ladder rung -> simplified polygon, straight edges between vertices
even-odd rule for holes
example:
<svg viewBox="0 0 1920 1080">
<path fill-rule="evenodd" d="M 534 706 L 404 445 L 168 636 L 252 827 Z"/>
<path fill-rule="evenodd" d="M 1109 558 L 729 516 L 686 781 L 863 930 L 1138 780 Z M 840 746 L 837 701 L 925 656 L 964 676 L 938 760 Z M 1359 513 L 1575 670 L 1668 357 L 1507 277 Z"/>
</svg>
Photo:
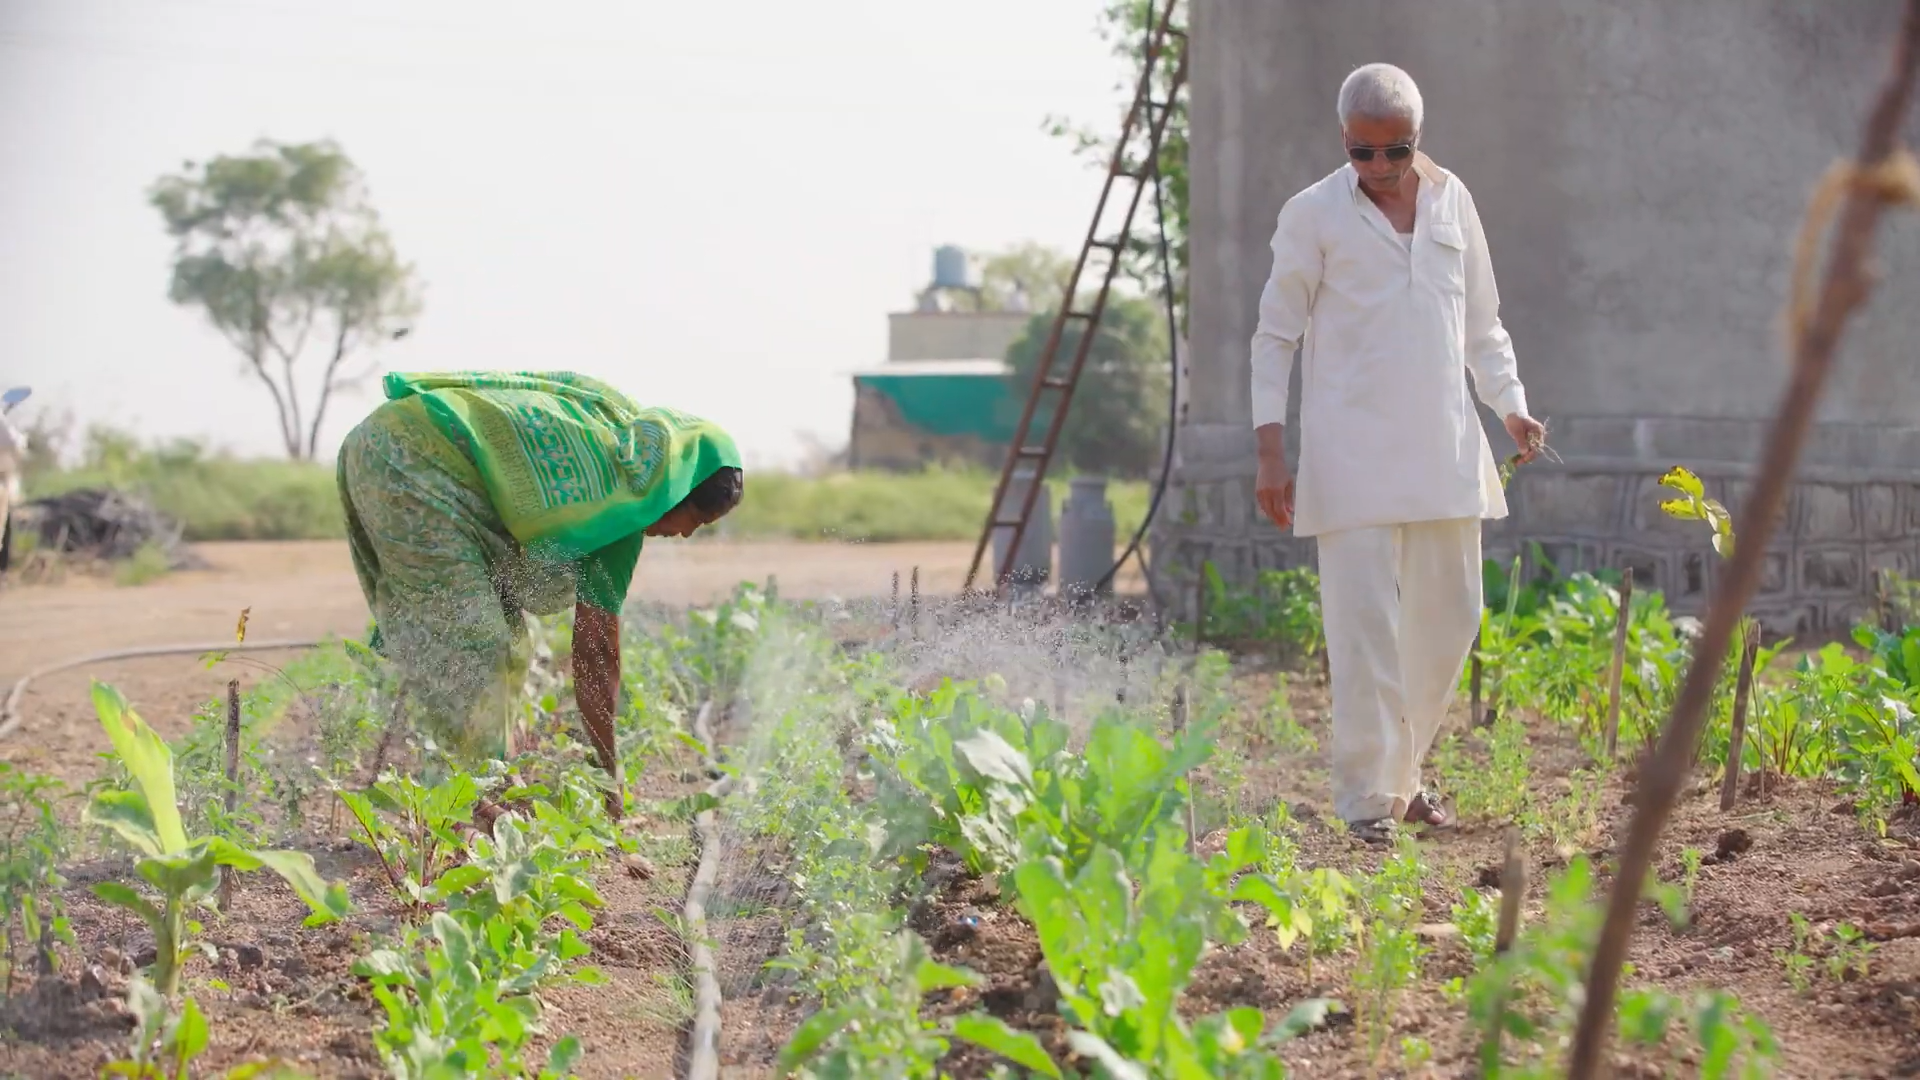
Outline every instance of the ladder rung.
<svg viewBox="0 0 1920 1080">
<path fill-rule="evenodd" d="M 1163 111 L 1169 110 L 1172 106 L 1171 102 L 1150 98 L 1146 100 L 1149 109 L 1159 109 Z"/>
<path fill-rule="evenodd" d="M 1064 313 L 1064 317 L 1091 321 L 1094 316 L 1089 312 L 1068 310 Z"/>
<path fill-rule="evenodd" d="M 1026 446 L 1018 449 L 1016 453 L 1019 457 L 1039 458 L 1047 456 L 1047 452 L 1044 446 Z"/>
<path fill-rule="evenodd" d="M 995 519 L 993 522 L 993 528 L 1015 528 L 1022 527 L 1025 523 L 1020 519 L 1014 519 L 1010 520 L 1000 519 Z"/>
<path fill-rule="evenodd" d="M 1072 384 L 1072 380 L 1061 378 L 1048 378 L 1043 380 L 1041 384 L 1043 388 L 1062 390 L 1069 388 Z"/>
<path fill-rule="evenodd" d="M 1117 252 L 1124 246 L 1124 239 L 1114 238 L 1112 239 L 1094 239 L 1089 241 L 1089 246 L 1103 248 Z"/>
</svg>

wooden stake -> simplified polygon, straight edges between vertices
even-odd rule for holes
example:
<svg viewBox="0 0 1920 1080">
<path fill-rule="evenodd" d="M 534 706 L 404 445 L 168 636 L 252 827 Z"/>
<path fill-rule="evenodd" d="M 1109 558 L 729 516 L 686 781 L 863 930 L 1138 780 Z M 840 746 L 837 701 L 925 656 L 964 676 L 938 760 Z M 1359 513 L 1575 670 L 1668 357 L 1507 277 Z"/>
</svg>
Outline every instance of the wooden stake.
<svg viewBox="0 0 1920 1080">
<path fill-rule="evenodd" d="M 1527 867 L 1519 828 L 1509 828 L 1506 837 L 1506 852 L 1500 880 L 1501 904 L 1494 948 L 1497 957 L 1510 951 L 1518 935 L 1527 883 Z M 1481 1047 L 1483 1075 L 1498 1075 L 1505 1012 L 1507 1005 L 1507 987 L 1497 990 L 1492 1017 L 1483 1035 Z"/>
<path fill-rule="evenodd" d="M 1743 644 L 1735 691 L 1728 755 L 1720 798 L 1720 809 L 1724 812 L 1732 811 L 1736 803 L 1741 772 L 1746 720 L 1759 639 L 1757 624 L 1749 619 L 1744 626 Z"/>
<path fill-rule="evenodd" d="M 912 568 L 911 577 L 911 587 L 909 605 L 909 616 L 911 632 L 917 641 L 918 638 L 918 617 L 920 602 L 920 569 L 917 565 Z"/>
<path fill-rule="evenodd" d="M 1207 613 L 1207 590 L 1204 577 L 1195 585 L 1195 624 L 1194 647 L 1196 655 L 1203 649 L 1205 640 L 1205 628 Z"/>
<path fill-rule="evenodd" d="M 1197 796 L 1192 773 L 1187 776 L 1188 796 L 1186 801 L 1187 849 L 1190 856 L 1195 853 L 1197 846 L 1197 825 L 1196 806 Z M 1176 686 L 1172 706 L 1172 728 L 1177 733 L 1183 733 L 1187 727 L 1188 715 L 1188 687 L 1183 681 Z"/>
<path fill-rule="evenodd" d="M 1609 763 L 1616 760 L 1627 635 L 1630 617 L 1634 577 L 1632 567 L 1623 569 L 1609 677 L 1609 698 L 1605 737 L 1606 756 Z"/>
<path fill-rule="evenodd" d="M 900 605 L 900 574 L 896 569 L 892 574 L 890 600 L 891 621 L 894 628 L 897 629 L 899 625 L 901 612 Z"/>
<path fill-rule="evenodd" d="M 1481 635 L 1476 633 L 1470 655 L 1470 690 L 1469 727 L 1479 726 L 1482 710 L 1482 694 L 1483 674 L 1482 661 L 1480 655 Z"/>
<path fill-rule="evenodd" d="M 224 809 L 230 820 L 235 811 L 239 786 L 240 741 L 241 737 L 239 683 L 237 679 L 227 683 L 226 770 L 227 787 L 224 796 Z M 217 900 L 218 909 L 223 913 L 229 910 L 232 898 L 233 880 L 233 867 L 222 865 Z"/>
</svg>

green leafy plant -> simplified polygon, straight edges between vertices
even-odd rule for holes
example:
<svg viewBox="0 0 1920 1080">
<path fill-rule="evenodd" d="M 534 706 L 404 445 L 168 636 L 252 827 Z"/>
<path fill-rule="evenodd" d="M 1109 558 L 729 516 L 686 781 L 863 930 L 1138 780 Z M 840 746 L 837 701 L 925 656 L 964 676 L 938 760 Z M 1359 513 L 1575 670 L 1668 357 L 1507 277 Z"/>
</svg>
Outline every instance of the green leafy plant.
<svg viewBox="0 0 1920 1080">
<path fill-rule="evenodd" d="M 87 822 L 109 828 L 143 854 L 134 865 L 137 874 L 161 895 L 157 907 L 130 885 L 112 881 L 96 884 L 93 891 L 101 899 L 134 912 L 154 930 L 156 953 L 152 980 L 161 995 L 169 998 L 178 993 L 181 967 L 190 950 L 188 908 L 210 901 L 222 865 L 240 872 L 268 868 L 284 879 L 310 908 L 309 926 L 339 919 L 349 908 L 344 883 L 323 881 L 308 854 L 284 850 L 250 851 L 219 837 L 188 839 L 175 801 L 171 754 L 167 746 L 129 706 L 118 690 L 97 681 L 93 684 L 94 707 L 121 763 L 129 770 L 139 790 L 102 791 L 95 795 L 85 814 Z"/>
<path fill-rule="evenodd" d="M 58 867 L 70 851 L 67 836 L 54 811 L 62 785 L 53 778 L 32 773 L 0 761 L 0 966 L 4 967 L 4 995 L 11 997 L 15 979 L 29 958 L 39 974 L 55 970 L 55 945 L 74 943 L 59 891 L 67 884 Z"/>
<path fill-rule="evenodd" d="M 340 790 L 335 793 L 361 829 L 360 840 L 378 856 L 389 883 L 397 896 L 417 909 L 445 898 L 445 891 L 437 887 L 440 879 L 463 849 L 458 827 L 470 823 L 481 792 L 473 775 L 455 772 L 436 784 L 426 787 L 411 777 L 389 772 L 365 792 Z"/>
<path fill-rule="evenodd" d="M 417 1080 L 484 1075 L 529 1075 L 555 1080 L 567 1076 L 582 1047 L 571 1035 L 555 1042 L 544 1065 L 532 1070 L 522 1058 L 529 1039 L 540 1031 L 540 1006 L 532 992 L 552 971 L 558 957 L 550 953 L 529 958 L 495 947 L 495 924 L 442 911 L 430 916 L 428 938 L 409 926 L 398 949 L 380 949 L 354 963 L 354 972 L 369 981 L 374 996 L 384 1010 L 386 1024 L 374 1032 L 375 1045 L 395 1080 Z"/>
<path fill-rule="evenodd" d="M 1704 522 L 1712 529 L 1712 546 L 1722 557 L 1730 559 L 1733 553 L 1734 534 L 1732 518 L 1723 504 L 1707 496 L 1704 483 L 1688 469 L 1676 465 L 1661 476 L 1659 484 L 1677 493 L 1677 497 L 1663 501 L 1659 504 L 1662 511 L 1671 517 L 1682 520 L 1696 520 Z"/>
<path fill-rule="evenodd" d="M 970 1042 L 1043 1076 L 1059 1078 L 1063 1073 L 1032 1034 L 1014 1030 L 990 1014 L 976 1012 L 935 1023 L 920 1016 L 922 996 L 932 992 L 979 986 L 982 980 L 972 972 L 935 962 L 927 953 L 924 942 L 910 930 L 902 930 L 889 937 L 878 974 L 852 994 L 819 1011 L 801 1025 L 779 1055 L 780 1073 L 817 1077 L 889 1076 L 930 1080 L 937 1072 L 933 1065 L 949 1051 L 953 1039 Z"/>
<path fill-rule="evenodd" d="M 1245 929 L 1207 885 L 1225 878 L 1229 865 L 1258 855 L 1245 843 L 1210 871 L 1185 853 L 1176 830 L 1159 832 L 1137 892 L 1122 856 L 1110 846 L 1096 845 L 1077 874 L 1070 877 L 1064 860 L 1050 855 L 1025 862 L 1015 873 L 1021 910 L 1033 924 L 1059 992 L 1062 1013 L 1076 1028 L 1068 1036 L 1072 1048 L 1116 1077 L 1179 1076 L 1280 1077 L 1283 1073 L 1271 1050 L 1273 1043 L 1316 1023 L 1332 1005 L 1324 1000 L 1307 1003 L 1271 1035 L 1263 1035 L 1266 1023 L 1258 1009 L 1236 1009 L 1189 1024 L 1175 1008 L 1208 940 L 1231 941 Z"/>
</svg>

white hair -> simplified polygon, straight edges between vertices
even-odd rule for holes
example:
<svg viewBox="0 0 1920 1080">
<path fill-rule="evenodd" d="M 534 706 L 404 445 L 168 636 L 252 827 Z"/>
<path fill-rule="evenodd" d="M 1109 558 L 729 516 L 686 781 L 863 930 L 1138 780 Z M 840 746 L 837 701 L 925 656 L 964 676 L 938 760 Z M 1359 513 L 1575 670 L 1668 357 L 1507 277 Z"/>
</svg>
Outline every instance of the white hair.
<svg viewBox="0 0 1920 1080">
<path fill-rule="evenodd" d="M 1378 120 L 1408 119 L 1416 132 L 1420 130 L 1423 118 L 1423 101 L 1419 88 L 1407 72 L 1395 65 L 1374 62 L 1355 69 L 1344 80 L 1338 94 L 1338 115 L 1343 127 L 1355 116 Z"/>
</svg>

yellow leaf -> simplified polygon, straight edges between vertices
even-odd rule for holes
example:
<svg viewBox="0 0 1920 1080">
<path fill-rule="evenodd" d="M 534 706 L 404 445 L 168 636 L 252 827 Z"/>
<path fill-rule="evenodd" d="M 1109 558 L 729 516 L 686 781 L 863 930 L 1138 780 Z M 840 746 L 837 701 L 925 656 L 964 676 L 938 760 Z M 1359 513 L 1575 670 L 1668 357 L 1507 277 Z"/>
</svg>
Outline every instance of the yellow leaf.
<svg viewBox="0 0 1920 1080">
<path fill-rule="evenodd" d="M 244 642 L 250 611 L 250 606 L 243 609 L 239 616 L 236 628 L 236 641 Z"/>
<path fill-rule="evenodd" d="M 1698 504 L 1691 500 L 1683 499 L 1661 501 L 1659 508 L 1668 515 L 1682 520 L 1702 520 L 1705 516 Z"/>
<path fill-rule="evenodd" d="M 1696 499 L 1703 499 L 1705 495 L 1704 483 L 1686 467 L 1676 465 L 1663 474 L 1659 482 L 1663 486 L 1672 488 Z"/>
</svg>

